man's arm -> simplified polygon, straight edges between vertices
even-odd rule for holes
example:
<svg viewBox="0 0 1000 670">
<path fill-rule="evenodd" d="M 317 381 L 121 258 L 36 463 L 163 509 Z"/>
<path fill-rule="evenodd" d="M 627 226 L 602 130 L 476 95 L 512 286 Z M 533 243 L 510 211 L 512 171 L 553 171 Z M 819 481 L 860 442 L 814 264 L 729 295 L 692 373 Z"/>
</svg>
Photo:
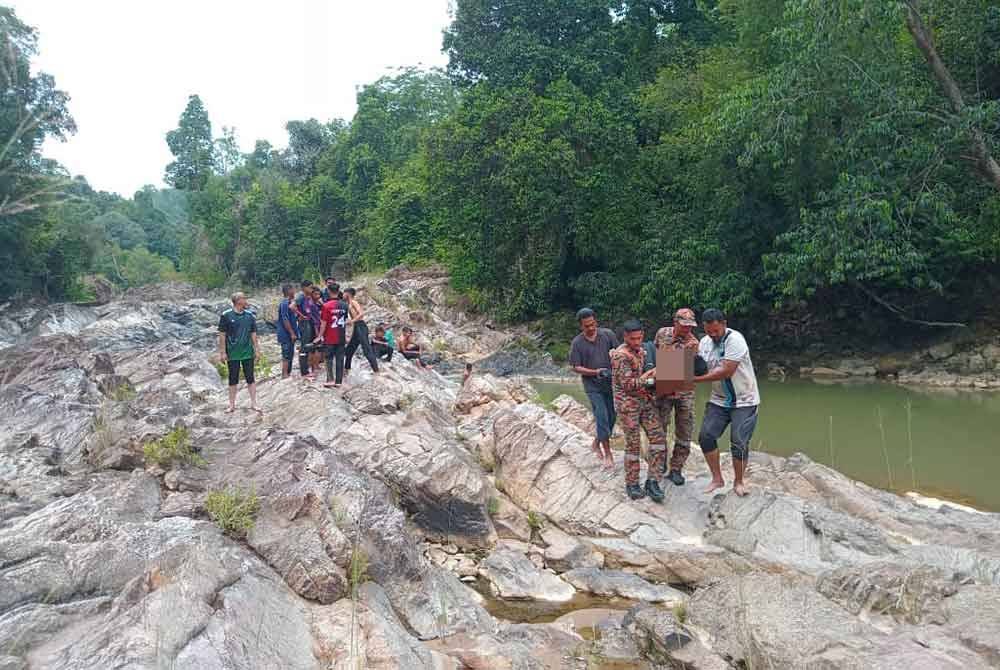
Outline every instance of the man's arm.
<svg viewBox="0 0 1000 670">
<path fill-rule="evenodd" d="M 318 333 L 313 342 L 318 343 L 322 341 L 324 333 L 326 329 L 327 324 L 326 320 L 321 319 L 320 327 Z"/>
<path fill-rule="evenodd" d="M 261 351 L 259 345 L 256 331 L 251 332 L 251 333 L 251 339 L 254 351 L 254 359 L 257 360 L 261 357 Z"/>
<path fill-rule="evenodd" d="M 615 388 L 619 388 L 630 395 L 635 395 L 640 389 L 639 380 L 634 377 L 630 366 L 623 357 L 618 357 L 612 356 L 611 361 L 612 384 Z"/>
<path fill-rule="evenodd" d="M 218 353 L 221 361 L 226 360 L 226 333 L 221 330 L 218 334 Z"/>
<path fill-rule="evenodd" d="M 582 366 L 576 366 L 576 365 L 571 368 L 576 373 L 586 377 L 595 377 L 599 375 L 601 369 L 593 369 Z"/>
<path fill-rule="evenodd" d="M 291 324 L 291 307 L 289 306 L 286 310 L 284 315 L 281 316 L 281 320 L 284 327 L 290 336 L 292 341 L 294 342 L 296 338 L 295 331 Z"/>
<path fill-rule="evenodd" d="M 739 365 L 739 361 L 723 360 L 722 365 L 704 375 L 694 377 L 693 382 L 710 382 L 719 381 L 730 378 L 734 375 Z"/>
</svg>

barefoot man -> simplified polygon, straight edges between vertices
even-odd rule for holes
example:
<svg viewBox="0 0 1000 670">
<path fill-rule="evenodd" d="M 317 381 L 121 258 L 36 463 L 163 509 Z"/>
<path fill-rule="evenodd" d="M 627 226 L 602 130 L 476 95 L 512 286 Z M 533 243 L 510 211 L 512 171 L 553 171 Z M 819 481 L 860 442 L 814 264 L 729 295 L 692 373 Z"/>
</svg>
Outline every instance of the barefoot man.
<svg viewBox="0 0 1000 670">
<path fill-rule="evenodd" d="M 616 422 L 616 416 L 611 385 L 611 366 L 610 351 L 616 348 L 619 343 L 613 331 L 605 328 L 599 328 L 595 313 L 591 308 L 582 308 L 575 314 L 581 331 L 572 341 L 568 360 L 574 372 L 580 374 L 584 389 L 590 402 L 595 421 L 596 435 L 591 446 L 606 469 L 613 469 L 613 458 L 610 446 L 610 438 Z"/>
<path fill-rule="evenodd" d="M 226 413 L 234 412 L 239 379 L 239 373 L 242 368 L 251 400 L 251 409 L 259 413 L 256 401 L 256 389 L 254 375 L 254 364 L 261 354 L 257 337 L 255 316 L 247 308 L 247 297 L 241 292 L 236 292 L 230 297 L 234 308 L 226 310 L 221 316 L 218 327 L 219 334 L 218 347 L 220 360 L 226 360 L 228 367 L 228 391 L 229 405 Z"/>
<path fill-rule="evenodd" d="M 702 316 L 703 326 L 706 333 L 699 343 L 699 354 L 707 363 L 708 373 L 694 377 L 694 382 L 713 382 L 712 393 L 705 409 L 699 436 L 699 443 L 712 474 L 712 481 L 705 492 L 711 492 L 724 486 L 717 443 L 723 432 L 729 426 L 734 475 L 734 490 L 740 497 L 747 494 L 744 478 L 749 452 L 750 443 L 757 421 L 760 396 L 747 342 L 741 333 L 728 327 L 725 315 L 719 309 L 706 309 Z"/>
</svg>

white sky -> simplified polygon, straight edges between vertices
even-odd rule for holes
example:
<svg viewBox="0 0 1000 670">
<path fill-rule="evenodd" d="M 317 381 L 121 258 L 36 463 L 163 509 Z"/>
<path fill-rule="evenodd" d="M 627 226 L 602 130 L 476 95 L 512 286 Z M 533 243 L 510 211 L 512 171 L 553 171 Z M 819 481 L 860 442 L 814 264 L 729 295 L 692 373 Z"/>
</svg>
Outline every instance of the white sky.
<svg viewBox="0 0 1000 670">
<path fill-rule="evenodd" d="M 83 174 L 95 189 L 118 192 L 127 197 L 147 182 L 161 187 L 164 167 L 172 158 L 163 136 L 175 127 L 190 94 L 201 95 L 217 137 L 223 125 L 235 127 L 243 151 L 250 151 L 256 138 L 283 147 L 288 143 L 283 124 L 292 119 L 352 118 L 357 88 L 403 65 L 444 66 L 447 59 L 441 52 L 442 32 L 449 23 L 448 0 L 170 0 L 7 0 L 21 20 L 39 30 L 39 53 L 34 69 L 54 75 L 58 87 L 71 95 L 70 109 L 79 131 L 66 143 L 47 141 L 43 153 L 61 162 L 74 175 Z"/>
</svg>

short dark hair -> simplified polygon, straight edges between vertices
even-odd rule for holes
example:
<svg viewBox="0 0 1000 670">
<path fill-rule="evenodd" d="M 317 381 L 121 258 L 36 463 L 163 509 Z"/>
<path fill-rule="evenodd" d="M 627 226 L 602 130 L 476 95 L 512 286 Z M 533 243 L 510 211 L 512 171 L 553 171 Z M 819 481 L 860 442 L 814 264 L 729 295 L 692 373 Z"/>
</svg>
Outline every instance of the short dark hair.
<svg viewBox="0 0 1000 670">
<path fill-rule="evenodd" d="M 336 279 L 332 276 L 327 276 L 326 278 L 325 276 L 325 281 L 332 281 Z"/>
<path fill-rule="evenodd" d="M 311 280 L 305 279 L 303 279 L 300 283 L 300 287 L 304 288 L 312 286 L 312 284 Z"/>
<path fill-rule="evenodd" d="M 283 284 L 281 289 L 283 295 L 287 295 L 289 292 L 293 290 L 293 285 L 290 283 L 286 283 L 284 284 Z"/>
<path fill-rule="evenodd" d="M 333 283 L 327 287 L 330 292 L 333 293 L 339 293 L 339 284 L 335 283 Z"/>
<path fill-rule="evenodd" d="M 311 295 L 318 294 L 322 295 L 322 291 L 317 287 L 313 286 L 310 293 Z"/>
<path fill-rule="evenodd" d="M 588 307 L 585 307 L 578 310 L 576 314 L 576 319 L 578 323 L 588 318 L 597 318 L 594 310 Z"/>
<path fill-rule="evenodd" d="M 628 319 L 623 325 L 623 331 L 626 333 L 630 333 L 643 330 L 643 327 L 640 321 L 636 319 Z"/>
<path fill-rule="evenodd" d="M 702 323 L 719 322 L 724 322 L 727 320 L 725 315 L 722 310 L 715 308 L 707 308 L 702 314 Z"/>
<path fill-rule="evenodd" d="M 472 363 L 466 363 L 465 369 L 469 371 L 473 370 L 472 369 Z"/>
<path fill-rule="evenodd" d="M 405 333 L 411 333 L 413 332 L 411 327 L 407 326 L 403 326 L 402 331 Z"/>
<path fill-rule="evenodd" d="M 352 287 L 349 287 L 344 290 L 344 292 L 349 294 L 353 297 L 357 296 L 356 295 L 356 289 Z"/>
</svg>

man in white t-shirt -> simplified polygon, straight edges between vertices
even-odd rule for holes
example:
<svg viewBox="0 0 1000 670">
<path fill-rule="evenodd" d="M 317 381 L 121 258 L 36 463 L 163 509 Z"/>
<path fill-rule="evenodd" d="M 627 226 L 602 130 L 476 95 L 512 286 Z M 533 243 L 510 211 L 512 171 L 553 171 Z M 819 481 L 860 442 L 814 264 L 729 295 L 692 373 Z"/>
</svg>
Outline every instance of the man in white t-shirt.
<svg viewBox="0 0 1000 670">
<path fill-rule="evenodd" d="M 750 443 L 757 421 L 760 398 L 757 382 L 747 343 L 742 334 L 727 327 L 726 317 L 720 309 L 707 309 L 701 316 L 706 335 L 699 342 L 699 354 L 707 362 L 708 374 L 693 377 L 695 382 L 713 382 L 712 392 L 705 409 L 699 436 L 699 443 L 712 474 L 712 481 L 706 491 L 711 492 L 724 486 L 717 443 L 726 427 L 730 425 L 730 437 L 734 474 L 734 492 L 741 497 L 747 494 L 744 476 L 749 454 Z"/>
</svg>

